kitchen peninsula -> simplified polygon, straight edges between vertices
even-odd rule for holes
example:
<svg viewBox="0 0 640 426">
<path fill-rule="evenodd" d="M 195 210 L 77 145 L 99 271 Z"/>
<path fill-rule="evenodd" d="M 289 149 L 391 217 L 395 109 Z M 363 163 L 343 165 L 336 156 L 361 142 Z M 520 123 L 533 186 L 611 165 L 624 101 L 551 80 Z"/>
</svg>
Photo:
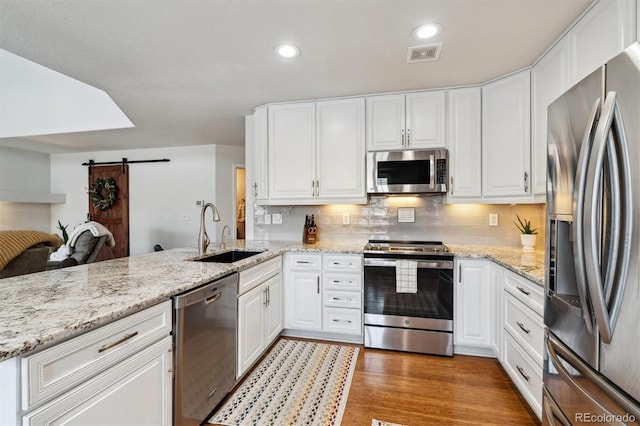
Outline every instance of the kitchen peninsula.
<svg viewBox="0 0 640 426">
<path fill-rule="evenodd" d="M 197 258 L 197 250 L 193 248 L 175 249 L 5 279 L 0 282 L 3 288 L 3 297 L 0 303 L 0 376 L 8 396 L 0 406 L 0 423 L 13 424 L 25 410 L 16 407 L 39 406 L 25 402 L 25 386 L 20 371 L 25 371 L 25 359 L 87 336 L 92 333 L 135 318 L 143 313 L 162 318 L 164 333 L 170 332 L 171 320 L 169 300 L 173 297 L 234 272 L 243 271 L 286 253 L 293 252 L 306 255 L 319 254 L 360 255 L 363 251 L 363 243 L 321 243 L 312 245 L 283 241 L 234 241 L 223 250 L 212 246 L 209 254 L 232 249 L 264 252 L 230 264 L 191 261 Z M 522 253 L 518 248 L 450 245 L 457 258 L 471 263 L 496 264 L 502 269 L 512 272 L 541 288 L 544 267 L 542 252 Z M 171 340 L 167 333 L 164 338 L 152 345 L 157 351 L 164 342 L 164 354 L 159 368 L 169 371 Z M 165 379 L 165 395 L 170 393 L 170 379 Z"/>
</svg>

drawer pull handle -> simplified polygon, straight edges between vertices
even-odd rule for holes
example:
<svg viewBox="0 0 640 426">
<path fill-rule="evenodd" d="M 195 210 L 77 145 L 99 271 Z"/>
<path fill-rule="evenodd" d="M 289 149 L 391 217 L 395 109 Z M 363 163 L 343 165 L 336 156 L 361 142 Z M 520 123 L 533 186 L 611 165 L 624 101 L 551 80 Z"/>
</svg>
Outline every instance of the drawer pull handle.
<svg viewBox="0 0 640 426">
<path fill-rule="evenodd" d="M 524 369 L 519 366 L 516 363 L 516 367 L 518 371 L 527 382 L 531 381 L 530 380 L 530 376 L 529 376 L 524 373 Z"/>
<path fill-rule="evenodd" d="M 101 353 L 114 347 L 138 335 L 137 331 L 134 332 L 129 334 L 127 334 L 122 338 L 115 342 L 103 345 L 103 346 L 98 349 L 98 352 Z"/>
<path fill-rule="evenodd" d="M 531 330 L 524 327 L 524 326 L 521 322 L 517 321 L 516 323 L 522 331 L 523 331 L 527 334 L 529 334 Z"/>
<path fill-rule="evenodd" d="M 335 301 L 345 301 L 350 302 L 354 299 L 349 298 L 345 298 L 333 297 L 332 299 Z"/>
<path fill-rule="evenodd" d="M 310 264 L 310 262 L 308 261 L 301 261 L 299 260 L 295 262 L 298 264 Z"/>
<path fill-rule="evenodd" d="M 528 291 L 523 288 L 519 286 L 517 286 L 517 289 L 524 294 L 528 296 L 530 295 L 530 291 Z"/>
<path fill-rule="evenodd" d="M 331 264 L 336 265 L 340 265 L 340 263 L 338 262 L 334 262 Z"/>
<path fill-rule="evenodd" d="M 351 323 L 353 322 L 350 320 L 334 319 L 331 321 L 336 322 L 345 322 L 350 324 Z"/>
</svg>

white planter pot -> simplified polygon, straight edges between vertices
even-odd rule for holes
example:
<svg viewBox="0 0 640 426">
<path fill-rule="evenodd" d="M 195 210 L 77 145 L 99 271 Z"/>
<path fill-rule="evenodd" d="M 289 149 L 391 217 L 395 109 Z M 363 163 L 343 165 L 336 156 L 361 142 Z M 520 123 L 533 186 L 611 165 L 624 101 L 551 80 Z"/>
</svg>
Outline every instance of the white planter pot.
<svg viewBox="0 0 640 426">
<path fill-rule="evenodd" d="M 533 251 L 536 243 L 536 239 L 537 235 L 535 234 L 521 234 L 521 243 L 523 247 L 523 251 L 528 252 L 529 252 Z"/>
</svg>

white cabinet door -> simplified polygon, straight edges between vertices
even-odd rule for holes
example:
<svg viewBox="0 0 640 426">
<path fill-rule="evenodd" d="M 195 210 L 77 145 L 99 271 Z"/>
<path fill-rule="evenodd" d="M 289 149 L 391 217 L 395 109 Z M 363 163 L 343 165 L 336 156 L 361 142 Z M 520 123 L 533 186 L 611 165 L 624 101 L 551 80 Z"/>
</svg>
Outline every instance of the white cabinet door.
<svg viewBox="0 0 640 426">
<path fill-rule="evenodd" d="M 268 199 L 268 140 L 268 128 L 267 107 L 257 108 L 254 113 L 253 130 L 253 145 L 249 148 L 252 160 L 246 165 L 253 168 L 252 174 L 253 180 L 250 185 L 253 195 L 255 201 L 262 201 Z"/>
<path fill-rule="evenodd" d="M 482 175 L 483 197 L 518 197 L 530 195 L 530 73 L 528 69 L 513 75 L 485 85 L 482 89 Z"/>
<path fill-rule="evenodd" d="M 546 193 L 547 133 L 547 106 L 568 89 L 569 73 L 569 59 L 566 39 L 562 39 L 532 68 L 531 75 L 532 129 L 531 152 L 532 174 L 532 190 L 534 195 Z"/>
<path fill-rule="evenodd" d="M 317 330 L 321 330 L 322 326 L 321 316 L 322 312 L 322 300 L 320 288 L 320 272 L 300 272 L 292 271 L 287 278 L 287 286 L 291 296 L 287 301 L 291 303 L 286 308 L 289 314 L 289 318 L 286 322 L 289 327 L 294 329 Z"/>
<path fill-rule="evenodd" d="M 317 155 L 316 159 L 317 181 L 318 186 L 316 194 L 319 200 L 326 200 L 349 199 L 355 201 L 366 202 L 365 185 L 364 99 L 353 99 L 316 102 L 316 132 Z"/>
<path fill-rule="evenodd" d="M 445 146 L 445 91 L 431 91 L 429 92 L 407 94 L 405 100 L 406 104 L 405 143 L 405 149 L 441 148 Z"/>
<path fill-rule="evenodd" d="M 379 151 L 403 149 L 405 134 L 405 95 L 402 94 L 398 95 L 385 95 L 369 97 L 366 98 L 366 142 L 368 151 Z"/>
<path fill-rule="evenodd" d="M 268 145 L 269 169 L 269 195 L 271 200 L 285 199 L 312 199 L 315 177 L 315 102 L 303 103 L 268 106 L 268 127 L 269 141 Z"/>
<path fill-rule="evenodd" d="M 448 197 L 451 201 L 460 198 L 480 198 L 482 194 L 481 177 L 481 88 L 465 88 L 447 91 L 448 98 L 447 107 L 447 146 L 449 151 L 450 189 Z"/>
<path fill-rule="evenodd" d="M 581 80 L 635 41 L 635 0 L 600 0 L 570 31 L 568 35 L 572 62 L 570 87 Z"/>
<path fill-rule="evenodd" d="M 264 329 L 265 317 L 265 305 L 266 301 L 265 286 L 263 284 L 246 293 L 238 298 L 238 360 L 237 373 L 239 377 L 251 366 L 253 362 L 259 358 L 266 346 Z"/>
<path fill-rule="evenodd" d="M 267 289 L 267 307 L 266 305 L 264 324 L 265 342 L 266 348 L 279 335 L 283 328 L 283 288 L 282 275 L 278 274 L 267 281 L 264 285 Z"/>
<path fill-rule="evenodd" d="M 108 425 L 171 425 L 173 421 L 172 416 L 172 383 L 171 362 L 172 338 L 168 336 L 163 339 L 61 396 L 23 417 L 23 425 L 74 425 L 83 426 L 91 424 Z"/>
<path fill-rule="evenodd" d="M 500 360 L 502 360 L 502 337 L 504 320 L 503 319 L 504 306 L 503 295 L 503 279 L 502 267 L 491 262 L 490 273 L 490 281 L 489 286 L 491 287 L 492 325 L 491 346 L 496 356 Z"/>
<path fill-rule="evenodd" d="M 487 348 L 491 348 L 492 316 L 491 289 L 489 279 L 489 272 L 490 262 L 477 260 L 456 260 L 457 266 L 454 330 L 454 341 L 455 345 L 473 346 Z"/>
</svg>

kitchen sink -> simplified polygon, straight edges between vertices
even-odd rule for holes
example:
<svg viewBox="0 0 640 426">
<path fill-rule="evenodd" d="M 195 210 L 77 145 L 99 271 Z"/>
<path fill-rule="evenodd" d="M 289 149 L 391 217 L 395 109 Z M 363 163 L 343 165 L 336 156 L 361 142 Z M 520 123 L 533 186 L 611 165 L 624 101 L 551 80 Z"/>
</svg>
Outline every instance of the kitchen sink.
<svg viewBox="0 0 640 426">
<path fill-rule="evenodd" d="M 265 251 L 256 251 L 234 250 L 229 251 L 225 252 L 208 256 L 203 258 L 198 259 L 194 259 L 194 261 L 204 262 L 227 263 L 232 263 L 244 259 L 251 257 L 264 252 Z"/>
</svg>

